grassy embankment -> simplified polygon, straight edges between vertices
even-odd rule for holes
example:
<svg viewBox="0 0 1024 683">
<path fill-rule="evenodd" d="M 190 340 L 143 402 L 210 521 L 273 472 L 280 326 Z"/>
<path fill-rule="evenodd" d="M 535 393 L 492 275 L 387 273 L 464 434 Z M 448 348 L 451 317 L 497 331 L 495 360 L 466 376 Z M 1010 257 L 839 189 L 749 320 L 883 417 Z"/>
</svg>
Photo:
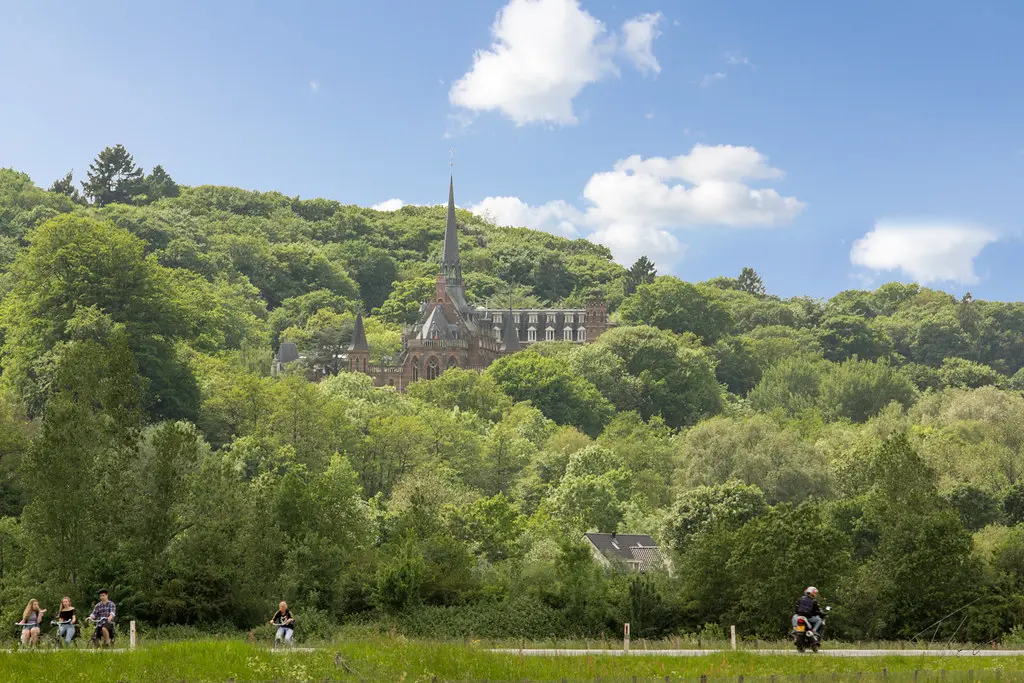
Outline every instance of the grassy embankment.
<svg viewBox="0 0 1024 683">
<path fill-rule="evenodd" d="M 450 681 L 597 680 L 651 680 L 694 681 L 707 674 L 709 682 L 732 680 L 743 674 L 749 683 L 777 673 L 780 681 L 799 681 L 799 674 L 808 674 L 808 681 L 900 680 L 935 681 L 966 681 L 969 669 L 974 671 L 973 681 L 1024 680 L 1024 656 L 988 658 L 926 657 L 892 657 L 848 658 L 807 655 L 762 655 L 740 652 L 708 655 L 700 657 L 636 656 L 521 657 L 487 652 L 478 646 L 424 641 L 383 638 L 343 642 L 309 651 L 275 654 L 264 646 L 229 640 L 142 644 L 135 652 L 102 652 L 80 651 L 0 652 L 0 680 L 34 681 L 38 680 L 134 682 L 153 681 L 351 681 Z"/>
</svg>

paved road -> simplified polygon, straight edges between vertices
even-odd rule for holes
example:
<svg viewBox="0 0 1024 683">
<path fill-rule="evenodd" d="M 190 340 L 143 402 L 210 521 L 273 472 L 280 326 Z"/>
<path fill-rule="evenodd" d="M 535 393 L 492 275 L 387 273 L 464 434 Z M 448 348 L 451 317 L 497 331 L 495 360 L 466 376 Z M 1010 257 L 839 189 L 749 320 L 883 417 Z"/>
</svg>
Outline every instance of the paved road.
<svg viewBox="0 0 1024 683">
<path fill-rule="evenodd" d="M 983 657 L 1024 656 L 1024 651 L 1020 650 L 971 649 L 957 650 L 951 649 L 875 650 L 837 649 L 821 649 L 816 656 L 850 657 L 911 656 L 954 657 Z M 729 652 L 732 650 L 638 650 L 634 649 L 627 653 L 620 649 L 526 649 L 506 648 L 489 650 L 495 652 L 527 656 L 579 656 L 590 655 L 691 657 Z M 745 653 L 769 655 L 800 655 L 793 649 L 761 649 L 749 650 L 738 650 Z M 813 652 L 806 656 L 815 656 Z"/>
</svg>

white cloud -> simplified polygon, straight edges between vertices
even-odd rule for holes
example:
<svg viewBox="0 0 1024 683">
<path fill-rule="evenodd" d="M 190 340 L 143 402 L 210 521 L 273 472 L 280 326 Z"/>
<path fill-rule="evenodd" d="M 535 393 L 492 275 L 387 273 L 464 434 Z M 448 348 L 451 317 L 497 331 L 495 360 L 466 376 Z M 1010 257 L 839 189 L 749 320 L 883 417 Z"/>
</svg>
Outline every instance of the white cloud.
<svg viewBox="0 0 1024 683">
<path fill-rule="evenodd" d="M 309 82 L 309 86 L 312 93 L 317 94 L 320 89 L 320 84 L 317 80 L 313 80 Z"/>
<path fill-rule="evenodd" d="M 658 34 L 656 28 L 661 13 L 641 15 L 624 23 L 621 40 L 610 34 L 603 23 L 581 8 L 578 0 L 511 0 L 498 13 L 492 26 L 493 43 L 489 48 L 475 52 L 472 68 L 452 85 L 448 96 L 452 105 L 474 111 L 499 111 L 520 125 L 539 122 L 569 125 L 577 122 L 572 102 L 585 86 L 619 73 L 614 60 L 620 57 L 630 59 L 640 70 L 657 72 L 661 69 L 650 46 Z"/>
<path fill-rule="evenodd" d="M 622 28 L 623 40 L 623 52 L 643 74 L 649 72 L 660 73 L 661 69 L 660 65 L 653 53 L 653 41 L 661 34 L 656 28 L 663 15 L 659 12 L 641 15 L 624 23 Z"/>
<path fill-rule="evenodd" d="M 374 210 L 385 212 L 389 212 L 396 211 L 402 208 L 405 204 L 401 199 L 393 198 L 373 205 L 370 207 Z"/>
<path fill-rule="evenodd" d="M 752 65 L 748 57 L 742 55 L 742 53 L 736 52 L 728 52 L 726 55 L 726 62 L 731 65 L 739 65 L 752 66 Z"/>
<path fill-rule="evenodd" d="M 631 156 L 615 163 L 612 170 L 593 174 L 582 191 L 588 206 L 583 211 L 561 200 L 533 207 L 514 197 L 490 197 L 469 209 L 479 214 L 487 210 L 499 224 L 521 225 L 568 236 L 585 235 L 592 241 L 607 245 L 621 263 L 628 263 L 644 253 L 664 267 L 681 257 L 685 248 L 675 234 L 677 230 L 716 226 L 744 227 L 773 226 L 789 222 L 804 208 L 805 204 L 794 197 L 783 197 L 775 189 L 752 187 L 757 181 L 776 180 L 784 176 L 782 171 L 768 165 L 766 157 L 752 147 L 698 145 L 687 154 L 669 158 Z"/>
<path fill-rule="evenodd" d="M 709 87 L 726 78 L 727 74 L 723 72 L 716 72 L 705 74 L 699 82 L 700 87 Z"/>
<path fill-rule="evenodd" d="M 851 263 L 878 271 L 899 270 L 921 283 L 947 282 L 965 285 L 977 283 L 978 279 L 974 271 L 974 260 L 987 245 L 997 240 L 999 235 L 987 229 L 968 225 L 951 223 L 925 223 L 909 224 L 889 222 L 878 222 L 874 229 L 853 244 L 850 254 Z"/>
<path fill-rule="evenodd" d="M 576 226 L 583 221 L 583 214 L 580 210 L 564 201 L 553 201 L 537 207 L 531 207 L 516 197 L 503 196 L 501 197 L 489 197 L 478 203 L 469 207 L 470 211 L 500 226 L 524 226 L 571 238 L 578 238 L 580 234 Z"/>
</svg>

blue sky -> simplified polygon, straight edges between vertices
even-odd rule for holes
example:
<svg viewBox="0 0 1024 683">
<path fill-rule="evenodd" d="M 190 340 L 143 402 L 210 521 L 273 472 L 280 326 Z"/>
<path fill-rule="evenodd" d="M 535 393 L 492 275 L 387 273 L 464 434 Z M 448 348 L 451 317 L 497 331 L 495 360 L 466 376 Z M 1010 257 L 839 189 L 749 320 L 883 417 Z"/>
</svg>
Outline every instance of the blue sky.
<svg viewBox="0 0 1024 683">
<path fill-rule="evenodd" d="M 1020 188 L 1024 186 L 1024 93 L 1020 86 L 1024 52 L 1019 36 L 1024 8 L 1019 2 L 803 2 L 480 0 L 273 3 L 269 2 L 81 3 L 0 0 L 0 163 L 27 172 L 43 187 L 72 167 L 80 180 L 93 156 L 105 146 L 122 142 L 147 169 L 159 162 L 181 183 L 233 185 L 360 204 L 444 202 L 450 149 L 455 148 L 456 201 L 494 219 L 607 242 L 624 263 L 646 252 L 666 271 L 696 281 L 754 266 L 776 294 L 827 296 L 846 288 L 913 279 L 979 297 L 1016 300 L 1021 286 Z"/>
</svg>

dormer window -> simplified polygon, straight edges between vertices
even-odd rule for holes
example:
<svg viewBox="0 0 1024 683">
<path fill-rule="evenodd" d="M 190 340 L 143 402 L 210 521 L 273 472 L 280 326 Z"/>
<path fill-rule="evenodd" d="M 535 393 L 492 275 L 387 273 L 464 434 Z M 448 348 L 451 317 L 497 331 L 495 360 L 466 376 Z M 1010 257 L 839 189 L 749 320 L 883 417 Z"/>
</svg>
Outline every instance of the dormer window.
<svg viewBox="0 0 1024 683">
<path fill-rule="evenodd" d="M 527 331 L 527 341 L 532 342 L 536 342 L 536 334 L 537 330 L 533 327 L 529 327 Z"/>
<path fill-rule="evenodd" d="M 564 341 L 573 341 L 573 329 L 570 327 L 565 327 L 564 330 L 563 337 Z"/>
<path fill-rule="evenodd" d="M 555 328 L 548 326 L 545 331 L 545 341 L 553 341 L 555 338 Z"/>
</svg>

